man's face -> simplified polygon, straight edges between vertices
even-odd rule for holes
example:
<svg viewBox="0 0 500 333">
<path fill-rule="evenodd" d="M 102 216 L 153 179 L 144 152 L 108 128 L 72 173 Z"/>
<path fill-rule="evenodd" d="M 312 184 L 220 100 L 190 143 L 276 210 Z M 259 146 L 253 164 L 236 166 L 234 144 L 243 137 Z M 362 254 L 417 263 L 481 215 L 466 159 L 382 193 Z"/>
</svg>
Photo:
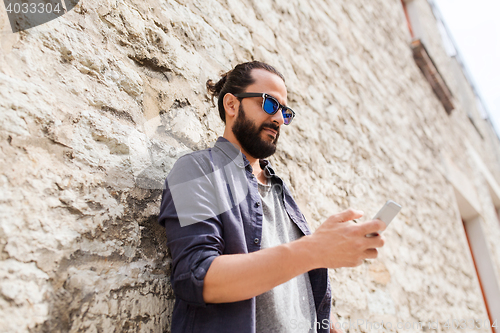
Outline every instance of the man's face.
<svg viewBox="0 0 500 333">
<path fill-rule="evenodd" d="M 279 126 L 272 122 L 263 123 L 259 126 L 253 121 L 247 118 L 242 104 L 240 104 L 237 117 L 232 127 L 232 131 L 244 150 L 253 157 L 259 159 L 267 158 L 268 157 L 275 153 L 279 135 Z M 276 132 L 275 137 L 271 140 L 261 137 L 267 137 L 265 136 L 273 137 L 274 134 L 269 133 L 268 130 L 274 131 Z"/>
<path fill-rule="evenodd" d="M 284 122 L 281 110 L 274 115 L 270 115 L 263 111 L 262 106 L 263 101 L 261 97 L 243 98 L 238 109 L 238 114 L 232 126 L 232 131 L 238 141 L 247 154 L 255 158 L 262 159 L 270 156 L 275 153 L 281 126 Z M 274 74 L 264 70 L 254 69 L 252 72 L 255 82 L 247 87 L 245 92 L 249 92 L 266 93 L 274 97 L 281 103 L 286 105 L 286 100 L 287 94 L 285 85 L 282 79 Z"/>
</svg>

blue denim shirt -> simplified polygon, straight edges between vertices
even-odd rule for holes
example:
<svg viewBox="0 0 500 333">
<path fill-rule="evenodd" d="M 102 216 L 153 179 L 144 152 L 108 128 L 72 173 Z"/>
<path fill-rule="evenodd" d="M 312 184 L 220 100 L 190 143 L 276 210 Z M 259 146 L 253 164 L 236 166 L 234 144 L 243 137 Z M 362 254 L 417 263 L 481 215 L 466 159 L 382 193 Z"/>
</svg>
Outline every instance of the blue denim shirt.
<svg viewBox="0 0 500 333">
<path fill-rule="evenodd" d="M 203 282 L 210 265 L 217 256 L 225 254 L 250 253 L 260 249 L 263 213 L 258 192 L 257 180 L 252 173 L 252 167 L 242 153 L 225 138 L 219 137 L 213 148 L 198 151 L 185 155 L 178 159 L 167 177 L 163 194 L 159 218 L 159 223 L 166 228 L 167 244 L 172 254 L 172 267 L 171 284 L 176 297 L 172 318 L 171 332 L 255 333 L 256 319 L 255 298 L 231 303 L 210 304 L 203 301 Z M 331 297 L 327 268 L 308 271 L 312 288 L 317 316 L 318 333 L 329 332 Z M 260 160 L 261 166 L 265 171 L 267 177 L 273 178 L 282 188 L 282 197 L 286 211 L 293 222 L 297 225 L 305 236 L 311 233 L 309 227 L 286 185 L 276 174 L 267 160 Z"/>
</svg>

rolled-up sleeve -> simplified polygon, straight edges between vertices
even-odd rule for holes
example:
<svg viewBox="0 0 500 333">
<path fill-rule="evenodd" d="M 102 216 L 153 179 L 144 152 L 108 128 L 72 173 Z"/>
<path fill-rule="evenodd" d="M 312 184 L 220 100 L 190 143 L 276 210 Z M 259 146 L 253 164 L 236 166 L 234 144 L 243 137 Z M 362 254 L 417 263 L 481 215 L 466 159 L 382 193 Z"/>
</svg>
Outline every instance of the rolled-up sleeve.
<svg viewBox="0 0 500 333">
<path fill-rule="evenodd" d="M 182 157 L 175 163 L 165 182 L 159 218 L 159 223 L 166 228 L 167 244 L 172 256 L 172 272 L 171 281 L 175 295 L 192 306 L 206 306 L 203 297 L 203 285 L 205 276 L 213 260 L 224 252 L 223 230 L 218 205 L 217 192 L 211 173 L 210 164 L 205 160 L 191 154 Z"/>
</svg>

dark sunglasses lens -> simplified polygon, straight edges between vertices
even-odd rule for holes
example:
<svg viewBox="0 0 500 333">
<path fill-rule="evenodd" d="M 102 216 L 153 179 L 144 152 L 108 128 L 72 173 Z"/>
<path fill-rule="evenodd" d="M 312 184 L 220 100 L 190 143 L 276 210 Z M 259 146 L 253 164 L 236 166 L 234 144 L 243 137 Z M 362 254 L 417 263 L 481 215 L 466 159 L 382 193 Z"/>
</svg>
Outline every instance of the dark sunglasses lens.
<svg viewBox="0 0 500 333">
<path fill-rule="evenodd" d="M 266 97 L 264 101 L 263 107 L 264 111 L 268 114 L 274 114 L 277 110 L 279 107 L 279 106 L 276 101 L 271 98 L 267 97 Z"/>
<path fill-rule="evenodd" d="M 286 125 L 290 124 L 293 119 L 293 112 L 289 109 L 284 109 L 282 113 L 284 121 L 285 126 Z"/>
</svg>

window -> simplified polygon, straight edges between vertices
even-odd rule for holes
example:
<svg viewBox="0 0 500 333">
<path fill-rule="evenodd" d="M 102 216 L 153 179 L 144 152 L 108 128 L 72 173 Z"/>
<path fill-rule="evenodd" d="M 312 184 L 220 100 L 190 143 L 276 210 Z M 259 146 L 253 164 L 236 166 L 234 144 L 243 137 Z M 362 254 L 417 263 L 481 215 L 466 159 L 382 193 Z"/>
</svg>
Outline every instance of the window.
<svg viewBox="0 0 500 333">
<path fill-rule="evenodd" d="M 425 47 L 425 35 L 419 17 L 419 10 L 417 6 L 417 2 L 413 0 L 401 0 L 412 40 L 411 45 L 413 56 L 417 64 L 424 76 L 431 86 L 435 94 L 442 104 L 448 114 L 450 114 L 454 108 L 451 91 L 446 84 Z M 444 25 L 441 23 L 444 32 L 446 32 Z M 450 45 L 453 46 L 452 41 L 448 39 Z M 450 48 L 450 52 L 455 51 L 454 46 L 452 51 Z M 438 22 L 438 30 L 439 28 L 439 21 Z"/>
</svg>

